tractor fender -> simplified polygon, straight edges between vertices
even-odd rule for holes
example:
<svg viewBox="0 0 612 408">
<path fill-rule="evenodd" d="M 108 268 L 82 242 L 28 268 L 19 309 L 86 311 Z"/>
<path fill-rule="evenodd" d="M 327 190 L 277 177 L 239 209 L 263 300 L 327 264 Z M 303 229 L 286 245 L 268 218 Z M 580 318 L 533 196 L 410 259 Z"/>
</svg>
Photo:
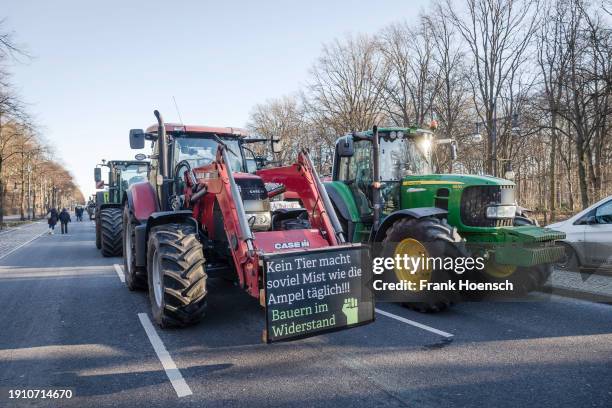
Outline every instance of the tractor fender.
<svg viewBox="0 0 612 408">
<path fill-rule="evenodd" d="M 134 240 L 135 254 L 135 265 L 141 267 L 146 267 L 146 260 L 147 244 L 150 232 L 151 229 L 156 226 L 170 223 L 183 222 L 192 222 L 198 232 L 198 223 L 192 216 L 192 212 L 188 210 L 184 210 L 182 211 L 175 211 L 155 212 L 151 213 L 145 221 L 135 226 L 134 230 L 135 234 Z"/>
<path fill-rule="evenodd" d="M 140 223 L 144 223 L 150 216 L 152 214 L 159 211 L 159 205 L 155 191 L 151 185 L 147 182 L 143 182 L 141 183 L 136 183 L 131 185 L 125 193 L 122 202 L 124 206 L 126 201 L 130 211 Z"/>
<path fill-rule="evenodd" d="M 419 207 L 417 208 L 405 209 L 396 211 L 387 216 L 376 231 L 373 230 L 370 239 L 373 242 L 380 242 L 385 238 L 386 232 L 394 222 L 402 218 L 415 218 L 417 219 L 427 217 L 442 217 L 447 215 L 448 211 L 440 208 L 432 207 Z"/>
<path fill-rule="evenodd" d="M 349 204 L 351 207 L 355 207 L 353 213 L 357 213 L 357 209 L 353 201 L 349 190 L 347 186 L 342 183 L 332 183 L 328 182 L 324 184 L 325 188 L 333 204 L 340 214 L 339 215 L 346 220 L 354 222 L 358 221 L 358 219 L 354 219 L 352 212 L 349 209 Z M 343 194 L 340 193 L 339 189 L 342 189 L 343 186 L 347 191 Z M 346 199 L 351 198 L 350 201 Z"/>
<path fill-rule="evenodd" d="M 106 203 L 100 205 L 100 210 L 106 209 L 109 208 L 121 208 L 122 206 L 121 204 L 113 203 Z"/>
<path fill-rule="evenodd" d="M 149 233 L 152 228 L 158 225 L 173 223 L 188 222 L 192 223 L 197 231 L 199 230 L 197 222 L 193 215 L 191 210 L 181 210 L 177 211 L 162 211 L 151 213 L 146 222 L 146 240 L 148 240 Z"/>
</svg>

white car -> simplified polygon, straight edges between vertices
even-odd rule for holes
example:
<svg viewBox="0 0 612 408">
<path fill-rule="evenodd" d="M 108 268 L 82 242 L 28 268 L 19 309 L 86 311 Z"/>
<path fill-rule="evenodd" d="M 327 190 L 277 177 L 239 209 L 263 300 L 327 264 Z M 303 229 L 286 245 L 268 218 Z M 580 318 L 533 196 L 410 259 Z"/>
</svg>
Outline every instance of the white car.
<svg viewBox="0 0 612 408">
<path fill-rule="evenodd" d="M 566 239 L 562 241 L 566 249 L 566 257 L 559 263 L 559 267 L 567 269 L 591 269 L 595 268 L 612 269 L 612 196 L 609 196 L 575 215 L 567 220 L 549 225 L 548 227 L 566 233 Z"/>
</svg>

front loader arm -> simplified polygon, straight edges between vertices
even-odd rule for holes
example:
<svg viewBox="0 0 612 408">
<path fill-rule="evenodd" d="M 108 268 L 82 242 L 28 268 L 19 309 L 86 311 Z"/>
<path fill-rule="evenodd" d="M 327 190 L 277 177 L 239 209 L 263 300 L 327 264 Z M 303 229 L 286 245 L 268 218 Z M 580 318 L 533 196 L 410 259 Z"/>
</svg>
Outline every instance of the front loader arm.
<svg viewBox="0 0 612 408">
<path fill-rule="evenodd" d="M 216 200 L 222 213 L 224 226 L 228 239 L 229 247 L 241 286 L 247 288 L 251 295 L 258 296 L 259 292 L 258 274 L 256 272 L 258 265 L 258 255 L 255 250 L 253 242 L 254 238 L 248 223 L 241 196 L 234 178 L 228 157 L 228 153 L 225 146 L 219 145 L 215 162 L 206 166 L 194 169 L 195 176 L 202 188 L 206 188 L 207 193 L 214 194 L 214 199 L 203 199 L 201 204 L 196 206 L 194 212 L 203 207 L 202 212 L 207 215 L 198 217 L 200 220 L 205 219 L 212 220 L 212 211 Z"/>
</svg>

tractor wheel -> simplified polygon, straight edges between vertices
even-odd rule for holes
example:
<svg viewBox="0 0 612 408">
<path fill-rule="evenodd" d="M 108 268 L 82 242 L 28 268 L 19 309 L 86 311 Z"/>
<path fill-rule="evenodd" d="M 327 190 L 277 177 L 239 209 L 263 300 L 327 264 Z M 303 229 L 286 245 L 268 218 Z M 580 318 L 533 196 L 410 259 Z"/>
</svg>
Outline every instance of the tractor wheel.
<svg viewBox="0 0 612 408">
<path fill-rule="evenodd" d="M 122 221 L 122 210 L 119 208 L 106 208 L 100 211 L 101 250 L 104 257 L 116 257 L 122 255 L 122 232 L 123 228 Z"/>
<path fill-rule="evenodd" d="M 147 289 L 147 280 L 145 268 L 136 266 L 135 261 L 136 257 L 135 246 L 135 228 L 137 221 L 134 220 L 130 213 L 128 205 L 125 205 L 123 215 L 123 253 L 125 277 L 126 284 L 129 290 L 133 291 L 137 289 Z"/>
<path fill-rule="evenodd" d="M 206 305 L 206 283 L 205 262 L 202 246 L 198 240 L 194 227 L 190 225 L 173 223 L 152 227 L 149 237 L 147 256 L 147 268 L 149 296 L 152 307 L 152 315 L 157 324 L 162 327 L 183 326 L 196 323 L 204 316 Z"/>
<path fill-rule="evenodd" d="M 476 279 L 486 283 L 502 283 L 507 281 L 513 284 L 513 291 L 508 291 L 508 295 L 519 296 L 524 296 L 530 292 L 540 290 L 551 275 L 553 266 L 552 264 L 544 264 L 531 267 L 518 267 L 510 265 L 502 265 L 491 262 L 486 262 L 484 271 L 481 271 Z M 474 298 L 479 299 L 486 298 L 488 294 L 486 293 L 476 293 Z"/>
<path fill-rule="evenodd" d="M 95 227 L 96 243 L 96 247 L 99 251 L 101 248 L 101 233 L 100 228 L 99 219 L 96 219 L 95 222 Z"/>
<path fill-rule="evenodd" d="M 404 218 L 395 222 L 386 232 L 386 236 L 382 243 L 382 252 L 384 257 L 391 257 L 407 255 L 410 257 L 441 258 L 465 256 L 461 238 L 455 228 L 450 226 L 446 220 L 442 220 L 432 217 L 427 217 L 419 219 Z M 413 294 L 414 301 L 401 303 L 405 306 L 420 312 L 438 312 L 446 309 L 459 299 L 458 293 L 445 291 L 418 291 Z M 442 269 L 430 269 L 423 267 L 413 273 L 403 270 L 395 271 L 395 277 L 399 280 L 413 281 L 418 285 L 421 280 L 426 280 L 430 282 L 438 282 L 457 281 L 456 277 Z"/>
</svg>

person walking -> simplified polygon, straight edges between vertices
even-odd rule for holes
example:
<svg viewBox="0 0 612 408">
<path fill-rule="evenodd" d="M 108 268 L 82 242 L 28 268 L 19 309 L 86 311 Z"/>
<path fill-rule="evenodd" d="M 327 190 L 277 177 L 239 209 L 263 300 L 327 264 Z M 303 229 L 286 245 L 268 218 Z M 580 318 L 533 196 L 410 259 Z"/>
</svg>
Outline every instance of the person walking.
<svg viewBox="0 0 612 408">
<path fill-rule="evenodd" d="M 67 234 L 68 232 L 68 223 L 71 222 L 71 218 L 69 213 L 66 208 L 63 208 L 60 214 L 59 215 L 59 219 L 61 223 L 61 233 L 63 234 Z"/>
<path fill-rule="evenodd" d="M 49 232 L 47 232 L 51 235 L 54 234 L 54 229 L 57 222 L 59 218 L 59 215 L 56 208 L 52 207 L 54 208 L 50 208 L 47 214 L 48 223 L 49 227 Z"/>
<path fill-rule="evenodd" d="M 75 209 L 75 212 L 76 216 L 78 222 L 82 221 L 83 208 L 79 206 L 78 205 Z"/>
</svg>

